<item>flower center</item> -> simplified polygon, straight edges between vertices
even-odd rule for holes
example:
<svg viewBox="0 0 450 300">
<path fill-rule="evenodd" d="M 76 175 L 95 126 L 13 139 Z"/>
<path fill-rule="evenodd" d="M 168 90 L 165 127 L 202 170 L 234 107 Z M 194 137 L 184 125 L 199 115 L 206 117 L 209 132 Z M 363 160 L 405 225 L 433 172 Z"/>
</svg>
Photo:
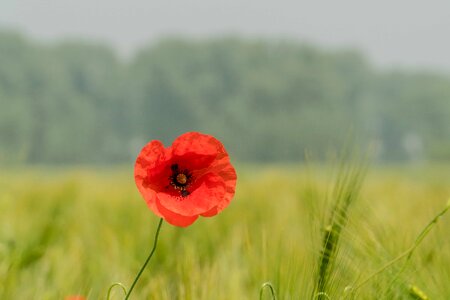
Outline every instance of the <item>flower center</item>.
<svg viewBox="0 0 450 300">
<path fill-rule="evenodd" d="M 191 183 L 192 181 L 192 176 L 188 169 L 184 169 L 184 170 L 179 168 L 178 164 L 175 164 L 171 165 L 172 174 L 169 178 L 171 184 L 175 190 L 179 191 L 181 196 L 183 197 L 187 197 L 190 193 L 187 189 Z"/>
<path fill-rule="evenodd" d="M 176 178 L 176 182 L 180 184 L 181 185 L 185 185 L 187 182 L 188 178 L 185 173 L 181 173 L 177 174 Z"/>
</svg>

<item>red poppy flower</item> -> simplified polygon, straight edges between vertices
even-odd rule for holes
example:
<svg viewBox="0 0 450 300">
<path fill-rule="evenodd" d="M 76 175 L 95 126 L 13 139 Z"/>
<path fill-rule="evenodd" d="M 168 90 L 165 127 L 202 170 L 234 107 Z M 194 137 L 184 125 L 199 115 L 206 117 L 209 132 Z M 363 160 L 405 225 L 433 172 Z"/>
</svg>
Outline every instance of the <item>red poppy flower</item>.
<svg viewBox="0 0 450 300">
<path fill-rule="evenodd" d="M 235 193 L 236 173 L 230 162 L 229 157 L 222 143 L 212 136 L 196 132 L 188 132 L 178 137 L 170 147 L 165 148 L 161 141 L 155 140 L 148 143 L 141 151 L 137 158 L 135 166 L 135 179 L 138 189 L 144 198 L 149 208 L 157 215 L 163 218 L 169 223 L 176 226 L 186 227 L 193 223 L 199 216 L 210 217 L 215 215 L 224 209 L 230 202 Z"/>
</svg>

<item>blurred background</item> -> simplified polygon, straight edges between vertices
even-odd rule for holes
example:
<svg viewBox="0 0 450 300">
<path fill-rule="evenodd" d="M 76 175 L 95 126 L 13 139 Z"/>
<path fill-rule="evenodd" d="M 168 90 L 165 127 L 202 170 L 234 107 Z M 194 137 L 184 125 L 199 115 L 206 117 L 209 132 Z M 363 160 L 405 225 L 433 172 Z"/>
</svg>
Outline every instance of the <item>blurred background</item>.
<svg viewBox="0 0 450 300">
<path fill-rule="evenodd" d="M 450 161 L 450 3 L 445 1 L 389 1 L 363 2 L 355 0 L 332 2 L 245 0 L 218 1 L 206 0 L 179 1 L 59 0 L 2 0 L 0 4 L 0 164 L 106 164 L 132 162 L 144 143 L 157 138 L 168 144 L 181 133 L 193 130 L 212 134 L 221 139 L 235 160 L 249 162 L 276 162 L 303 161 L 305 150 L 318 160 L 326 158 L 328 153 L 342 144 L 350 133 L 359 144 L 372 147 L 376 162 L 435 162 Z"/>
</svg>

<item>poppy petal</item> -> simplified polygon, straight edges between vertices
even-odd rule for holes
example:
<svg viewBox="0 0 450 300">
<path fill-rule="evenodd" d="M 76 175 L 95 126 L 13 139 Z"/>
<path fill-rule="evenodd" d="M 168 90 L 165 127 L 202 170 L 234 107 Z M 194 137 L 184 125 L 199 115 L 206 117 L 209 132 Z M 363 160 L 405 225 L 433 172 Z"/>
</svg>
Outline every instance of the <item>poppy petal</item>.
<svg viewBox="0 0 450 300">
<path fill-rule="evenodd" d="M 151 141 L 143 148 L 137 158 L 135 165 L 134 175 L 137 188 L 143 196 L 147 204 L 151 210 L 155 212 L 158 216 L 162 216 L 159 213 L 155 203 L 156 196 L 156 192 L 150 187 L 150 183 L 148 181 L 148 170 L 153 168 L 158 165 L 161 160 L 165 155 L 165 150 L 163 144 L 159 141 Z"/>
<path fill-rule="evenodd" d="M 194 216 L 185 216 L 178 214 L 175 213 L 169 210 L 162 206 L 158 200 L 156 202 L 156 206 L 159 211 L 160 211 L 162 216 L 166 221 L 172 225 L 182 227 L 186 227 L 190 225 L 196 221 L 198 217 L 198 215 Z"/>
<path fill-rule="evenodd" d="M 217 207 L 213 207 L 212 209 L 206 212 L 201 214 L 201 216 L 206 217 L 211 217 L 217 215 L 219 211 L 218 211 Z"/>
<path fill-rule="evenodd" d="M 226 152 L 221 142 L 212 136 L 195 132 L 187 132 L 176 139 L 172 144 L 173 152 L 174 156 L 182 156 L 188 153 L 194 153 L 198 155 L 215 156 L 219 153 Z"/>
<path fill-rule="evenodd" d="M 221 200 L 218 204 L 218 212 L 222 211 L 231 201 L 234 196 L 237 178 L 236 172 L 234 168 L 229 161 L 228 156 L 224 156 L 221 160 L 216 160 L 214 164 L 210 167 L 210 171 L 217 172 L 217 174 L 222 180 L 225 185 L 225 193 Z"/>
</svg>

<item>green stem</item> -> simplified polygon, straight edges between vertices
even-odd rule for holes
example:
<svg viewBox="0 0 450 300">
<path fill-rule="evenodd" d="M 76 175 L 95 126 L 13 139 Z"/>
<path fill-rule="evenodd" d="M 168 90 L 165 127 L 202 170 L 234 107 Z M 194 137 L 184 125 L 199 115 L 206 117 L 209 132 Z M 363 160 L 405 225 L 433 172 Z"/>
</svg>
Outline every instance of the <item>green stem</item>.
<svg viewBox="0 0 450 300">
<path fill-rule="evenodd" d="M 110 296 L 113 288 L 116 286 L 120 286 L 122 288 L 122 292 L 123 290 L 125 297 L 127 294 L 126 288 L 122 285 L 124 284 L 119 283 L 115 283 L 111 285 L 108 290 L 106 299 L 109 300 L 110 300 Z"/>
<path fill-rule="evenodd" d="M 438 221 L 450 208 L 450 203 L 447 205 L 444 210 L 443 210 L 432 219 L 422 231 L 416 239 L 415 243 L 414 244 L 410 250 L 409 254 L 408 254 L 404 263 L 400 270 L 394 277 L 389 286 L 390 288 L 405 270 L 411 258 L 414 251 L 431 230 Z"/>
<path fill-rule="evenodd" d="M 261 286 L 260 291 L 260 300 L 262 300 L 263 296 L 264 289 L 267 287 L 269 288 L 271 293 L 272 299 L 272 300 L 276 300 L 276 294 L 274 289 L 271 283 L 270 282 L 266 282 Z"/>
<path fill-rule="evenodd" d="M 155 251 L 157 246 L 157 243 L 161 227 L 163 222 L 163 218 L 161 218 L 158 225 L 155 236 L 153 247 L 150 253 L 145 262 L 138 273 L 127 294 L 126 295 L 125 300 L 127 300 L 128 299 L 136 284 L 144 270 L 149 262 Z"/>
<path fill-rule="evenodd" d="M 416 239 L 414 243 L 410 248 L 400 255 L 386 264 L 378 270 L 369 276 L 358 285 L 352 289 L 353 293 L 355 291 L 368 282 L 374 277 L 381 273 L 385 270 L 390 267 L 397 262 L 407 256 L 407 258 L 405 263 L 401 269 L 394 278 L 390 285 L 392 285 L 400 274 L 404 271 L 406 265 L 410 259 L 413 253 L 427 235 L 438 221 L 450 208 L 450 200 L 449 200 L 446 207 L 433 218 L 425 227 L 421 232 Z"/>
</svg>

